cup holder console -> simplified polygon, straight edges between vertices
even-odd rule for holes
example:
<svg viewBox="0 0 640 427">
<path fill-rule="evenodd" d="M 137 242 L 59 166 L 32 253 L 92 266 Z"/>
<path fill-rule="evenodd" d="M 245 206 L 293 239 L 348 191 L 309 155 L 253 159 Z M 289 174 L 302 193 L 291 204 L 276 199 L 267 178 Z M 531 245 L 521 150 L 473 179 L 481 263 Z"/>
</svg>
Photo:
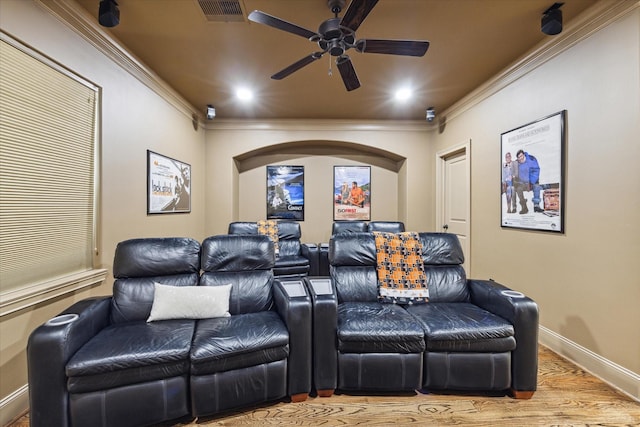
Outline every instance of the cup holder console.
<svg viewBox="0 0 640 427">
<path fill-rule="evenodd" d="M 57 316 L 53 318 L 52 318 L 45 323 L 46 326 L 59 326 L 68 324 L 73 322 L 79 318 L 78 314 L 65 314 L 63 315 Z"/>
<path fill-rule="evenodd" d="M 504 290 L 500 292 L 502 293 L 500 294 L 513 298 L 523 298 L 526 296 L 522 293 L 517 291 L 509 290 Z"/>
</svg>

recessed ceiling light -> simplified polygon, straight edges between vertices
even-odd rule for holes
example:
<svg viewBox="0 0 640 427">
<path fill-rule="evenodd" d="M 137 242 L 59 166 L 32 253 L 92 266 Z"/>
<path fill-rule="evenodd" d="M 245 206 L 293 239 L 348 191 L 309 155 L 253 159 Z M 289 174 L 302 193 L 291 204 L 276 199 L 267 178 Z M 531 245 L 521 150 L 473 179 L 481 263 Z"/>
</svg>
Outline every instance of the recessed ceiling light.
<svg viewBox="0 0 640 427">
<path fill-rule="evenodd" d="M 240 100 L 245 101 L 249 101 L 253 99 L 253 93 L 249 89 L 243 88 L 241 88 L 236 91 L 236 95 Z"/>
<path fill-rule="evenodd" d="M 411 90 L 407 88 L 400 88 L 402 89 L 398 89 L 395 93 L 395 99 L 398 101 L 405 101 L 411 98 L 412 94 Z"/>
</svg>

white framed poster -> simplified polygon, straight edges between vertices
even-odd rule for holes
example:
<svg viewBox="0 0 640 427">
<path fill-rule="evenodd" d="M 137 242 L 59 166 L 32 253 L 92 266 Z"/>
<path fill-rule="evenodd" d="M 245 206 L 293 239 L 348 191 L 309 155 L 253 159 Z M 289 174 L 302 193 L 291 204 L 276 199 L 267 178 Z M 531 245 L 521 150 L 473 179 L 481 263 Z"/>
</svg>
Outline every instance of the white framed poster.
<svg viewBox="0 0 640 427">
<path fill-rule="evenodd" d="M 369 221 L 371 217 L 371 166 L 334 166 L 333 194 L 334 214 L 334 221 L 343 221 L 354 220 Z"/>
<path fill-rule="evenodd" d="M 566 109 L 552 115 L 501 134 L 501 226 L 505 228 L 515 228 L 564 233 L 564 166 Z"/>
<path fill-rule="evenodd" d="M 147 214 L 188 213 L 191 211 L 191 190 L 190 186 L 191 180 L 191 166 L 183 162 L 158 154 L 147 149 Z"/>
</svg>

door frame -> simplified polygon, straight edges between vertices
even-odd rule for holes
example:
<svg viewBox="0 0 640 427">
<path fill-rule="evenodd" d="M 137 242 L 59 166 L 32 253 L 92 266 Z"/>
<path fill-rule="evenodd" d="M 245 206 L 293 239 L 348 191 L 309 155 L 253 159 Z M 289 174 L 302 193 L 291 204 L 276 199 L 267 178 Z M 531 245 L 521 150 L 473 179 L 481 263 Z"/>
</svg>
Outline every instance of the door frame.
<svg viewBox="0 0 640 427">
<path fill-rule="evenodd" d="M 466 214 L 467 218 L 466 236 L 468 244 L 468 253 L 465 254 L 465 263 L 467 274 L 470 276 L 472 272 L 471 258 L 471 190 L 471 138 L 469 140 L 437 152 L 436 155 L 436 215 L 436 231 L 442 231 L 445 205 L 444 201 L 445 189 L 445 164 L 447 160 L 453 156 L 464 153 L 466 157 L 466 163 L 465 163 L 468 181 L 467 186 L 468 191 L 467 198 L 467 210 Z"/>
</svg>

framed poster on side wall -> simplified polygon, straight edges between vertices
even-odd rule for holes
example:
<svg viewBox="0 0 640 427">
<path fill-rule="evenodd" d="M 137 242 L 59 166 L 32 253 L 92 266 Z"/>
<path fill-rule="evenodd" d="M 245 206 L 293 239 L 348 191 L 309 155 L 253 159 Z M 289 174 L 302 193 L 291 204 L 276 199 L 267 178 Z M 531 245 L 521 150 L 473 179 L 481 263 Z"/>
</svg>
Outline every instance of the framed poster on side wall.
<svg viewBox="0 0 640 427">
<path fill-rule="evenodd" d="M 563 233 L 565 212 L 564 175 L 565 131 L 566 110 L 557 113 L 501 134 L 501 227 L 506 228 L 516 228 Z"/>
<path fill-rule="evenodd" d="M 267 219 L 284 219 L 304 221 L 304 166 L 272 165 L 267 165 Z"/>
<path fill-rule="evenodd" d="M 334 221 L 341 221 L 356 220 L 369 221 L 371 217 L 371 166 L 334 166 L 333 193 L 334 216 Z"/>
<path fill-rule="evenodd" d="M 147 150 L 147 214 L 188 213 L 191 211 L 191 197 L 190 190 L 191 167 L 190 165 L 163 155 Z"/>
</svg>

